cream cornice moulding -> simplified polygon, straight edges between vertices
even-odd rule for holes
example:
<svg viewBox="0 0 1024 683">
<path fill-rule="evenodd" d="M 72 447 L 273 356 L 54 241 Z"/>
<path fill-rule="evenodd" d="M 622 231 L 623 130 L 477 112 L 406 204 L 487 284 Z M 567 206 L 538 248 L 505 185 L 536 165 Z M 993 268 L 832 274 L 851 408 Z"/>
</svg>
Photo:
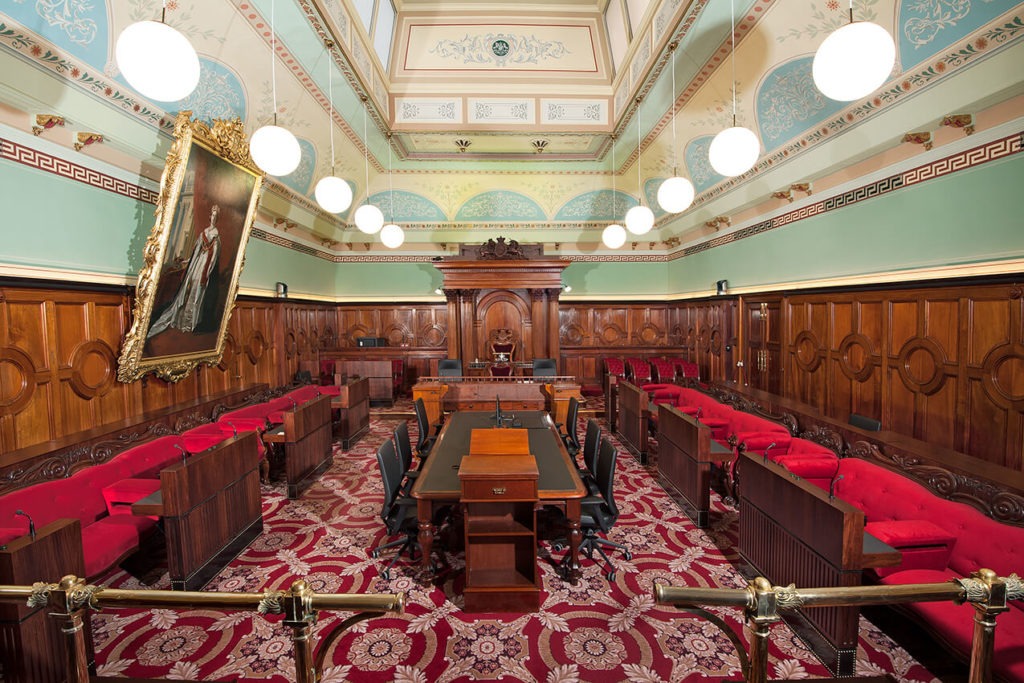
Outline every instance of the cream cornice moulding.
<svg viewBox="0 0 1024 683">
<path fill-rule="evenodd" d="M 136 275 L 129 276 L 109 273 L 93 272 L 78 270 L 68 270 L 52 267 L 33 266 L 13 264 L 0 264 L 0 277 L 6 277 L 39 280 L 62 281 L 90 284 L 98 284 L 120 286 L 134 286 L 138 280 Z"/>
</svg>

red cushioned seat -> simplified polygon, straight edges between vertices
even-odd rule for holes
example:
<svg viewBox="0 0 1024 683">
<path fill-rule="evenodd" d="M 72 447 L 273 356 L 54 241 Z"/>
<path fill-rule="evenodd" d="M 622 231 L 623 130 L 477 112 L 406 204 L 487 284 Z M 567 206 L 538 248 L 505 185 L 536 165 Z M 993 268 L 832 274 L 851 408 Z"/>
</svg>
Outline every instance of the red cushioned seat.
<svg viewBox="0 0 1024 683">
<path fill-rule="evenodd" d="M 581 386 L 580 393 L 584 396 L 599 396 L 603 394 L 602 388 L 598 385 L 589 384 L 585 384 Z"/>
<path fill-rule="evenodd" d="M 109 514 L 132 514 L 131 505 L 136 502 L 160 490 L 160 480 L 153 478 L 127 478 L 109 484 L 102 489 L 102 494 Z"/>
<path fill-rule="evenodd" d="M 333 397 L 340 396 L 341 391 L 341 387 L 336 385 L 322 385 L 317 388 L 319 395 L 327 395 Z"/>
<path fill-rule="evenodd" d="M 0 527 L 0 545 L 5 545 L 10 542 L 25 535 L 27 532 L 19 528 L 13 527 Z"/>
<path fill-rule="evenodd" d="M 650 364 L 645 359 L 639 358 L 625 358 L 626 372 L 626 378 L 631 382 L 639 386 L 652 381 Z"/>
<path fill-rule="evenodd" d="M 122 557 L 138 547 L 140 535 L 154 528 L 156 523 L 153 519 L 131 515 L 115 515 L 105 517 L 82 528 L 82 541 L 86 575 L 90 578 L 97 576 L 109 569 Z"/>
<path fill-rule="evenodd" d="M 676 369 L 674 364 L 669 360 L 662 358 L 651 358 L 650 363 L 652 372 L 651 377 L 654 382 L 670 383 L 674 381 L 676 377 Z"/>
<path fill-rule="evenodd" d="M 784 455 L 777 458 L 769 458 L 787 470 L 828 492 L 831 483 L 836 474 L 838 467 L 838 458 L 833 455 L 832 459 L 811 455 Z"/>
<path fill-rule="evenodd" d="M 314 385 L 303 385 L 286 393 L 282 398 L 292 399 L 300 405 L 316 399 L 321 393 L 321 387 Z"/>
<path fill-rule="evenodd" d="M 620 358 L 608 357 L 603 359 L 605 369 L 605 373 L 619 377 L 625 377 L 626 373 L 625 362 Z"/>
<path fill-rule="evenodd" d="M 897 567 L 884 567 L 875 569 L 877 576 L 884 576 L 901 571 L 919 569 L 941 570 L 946 568 L 957 539 L 946 531 L 928 520 L 888 520 L 890 521 L 868 522 L 864 531 L 902 552 L 902 563 Z"/>
<path fill-rule="evenodd" d="M 230 425 L 223 423 L 207 423 L 188 430 L 181 435 L 186 450 L 191 454 L 200 453 L 222 442 L 226 439 L 234 435 L 235 431 Z"/>
</svg>

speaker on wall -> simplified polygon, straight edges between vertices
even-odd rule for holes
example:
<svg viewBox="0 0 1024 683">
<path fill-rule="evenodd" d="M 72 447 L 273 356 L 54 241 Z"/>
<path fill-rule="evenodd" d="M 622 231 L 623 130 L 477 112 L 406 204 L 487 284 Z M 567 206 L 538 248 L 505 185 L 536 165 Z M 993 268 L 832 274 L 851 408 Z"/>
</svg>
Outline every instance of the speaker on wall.
<svg viewBox="0 0 1024 683">
<path fill-rule="evenodd" d="M 283 282 L 276 282 L 276 296 L 280 298 L 287 298 L 288 294 L 288 285 Z"/>
<path fill-rule="evenodd" d="M 728 282 L 725 278 L 716 282 L 716 293 L 719 295 L 724 295 L 728 293 Z"/>
</svg>

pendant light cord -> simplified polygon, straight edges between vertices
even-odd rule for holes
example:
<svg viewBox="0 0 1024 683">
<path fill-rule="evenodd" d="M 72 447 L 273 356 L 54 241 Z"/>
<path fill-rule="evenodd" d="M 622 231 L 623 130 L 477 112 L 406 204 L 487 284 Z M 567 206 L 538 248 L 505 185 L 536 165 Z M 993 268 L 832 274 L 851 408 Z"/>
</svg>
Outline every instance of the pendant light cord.
<svg viewBox="0 0 1024 683">
<path fill-rule="evenodd" d="M 331 65 L 333 57 L 329 47 L 328 49 L 329 58 L 328 65 L 329 104 L 329 128 L 331 159 L 331 175 L 335 176 L 335 151 L 333 131 L 333 82 Z"/>
<path fill-rule="evenodd" d="M 637 160 L 638 198 L 638 206 L 643 206 L 643 197 L 640 162 L 641 162 L 641 139 L 642 135 L 641 126 L 641 100 L 638 96 L 636 111 L 637 133 Z"/>
<path fill-rule="evenodd" d="M 392 168 L 392 149 L 390 141 L 390 133 L 388 136 L 388 171 L 389 193 L 389 210 L 392 224 L 395 221 L 394 216 L 393 189 Z"/>
<path fill-rule="evenodd" d="M 731 31 L 731 42 L 732 46 L 731 51 L 732 87 L 732 109 L 733 127 L 736 127 L 736 78 L 735 55 L 736 37 L 734 4 L 735 0 L 730 0 Z"/>
<path fill-rule="evenodd" d="M 676 152 L 676 100 L 677 96 L 676 87 L 676 81 L 675 60 L 674 53 L 676 48 L 674 48 L 670 54 L 671 66 L 671 77 L 672 89 L 671 93 L 672 101 L 672 120 L 671 124 L 672 136 L 672 148 L 673 176 L 678 176 L 678 172 Z"/>
<path fill-rule="evenodd" d="M 161 19 L 161 23 L 166 24 L 166 20 L 167 0 L 163 0 L 162 6 Z M 852 7 L 851 9 L 851 17 L 852 15 Z"/>
<path fill-rule="evenodd" d="M 611 136 L 611 164 L 612 188 L 612 207 L 613 221 L 615 220 L 617 199 L 616 192 L 615 165 L 615 136 L 613 132 Z"/>
<path fill-rule="evenodd" d="M 276 78 L 276 41 L 275 18 L 275 0 L 271 0 L 271 44 L 272 48 L 271 57 L 272 87 L 273 120 L 275 127 L 277 124 L 277 101 Z"/>
<path fill-rule="evenodd" d="M 364 100 L 363 122 L 364 132 L 364 138 L 363 142 L 364 146 L 364 164 L 365 184 L 365 188 L 367 195 L 367 204 L 369 200 L 369 187 L 368 164 L 368 149 L 367 126 L 367 104 Z"/>
</svg>

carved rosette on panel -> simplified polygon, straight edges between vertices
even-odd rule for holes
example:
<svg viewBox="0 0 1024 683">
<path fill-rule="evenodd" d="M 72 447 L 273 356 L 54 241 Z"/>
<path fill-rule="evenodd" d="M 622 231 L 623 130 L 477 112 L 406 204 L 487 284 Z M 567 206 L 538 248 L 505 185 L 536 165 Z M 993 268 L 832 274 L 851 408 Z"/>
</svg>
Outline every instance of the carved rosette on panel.
<svg viewBox="0 0 1024 683">
<path fill-rule="evenodd" d="M 650 322 L 644 322 L 634 334 L 634 342 L 638 345 L 646 345 L 648 346 L 657 344 L 664 334 L 662 329 Z"/>
<path fill-rule="evenodd" d="M 711 333 L 708 346 L 711 354 L 717 356 L 721 355 L 723 344 L 720 332 L 718 329 L 713 329 Z"/>
<path fill-rule="evenodd" d="M 1024 395 L 1020 378 L 1024 378 L 1024 345 L 1017 343 L 1007 343 L 993 348 L 986 355 L 981 364 L 982 370 L 981 375 L 982 385 L 988 398 L 997 405 L 1007 410 L 1024 411 Z"/>
<path fill-rule="evenodd" d="M 323 335 L 321 337 L 321 349 L 334 349 L 337 345 L 337 336 L 334 330 L 329 326 L 324 329 Z"/>
<path fill-rule="evenodd" d="M 560 345 L 565 346 L 583 346 L 585 338 L 585 331 L 583 327 L 577 323 L 573 322 L 561 327 L 560 332 Z"/>
<path fill-rule="evenodd" d="M 320 338 L 318 330 L 316 327 L 313 327 L 310 332 L 309 339 L 309 351 L 317 351 L 320 347 Z"/>
<path fill-rule="evenodd" d="M 12 346 L 0 347 L 0 377 L 4 377 L 5 381 L 0 384 L 0 415 L 15 414 L 25 407 L 31 399 L 37 385 L 36 376 L 36 369 L 30 356 L 19 348 Z"/>
<path fill-rule="evenodd" d="M 861 334 L 853 333 L 844 337 L 839 346 L 839 366 L 844 375 L 850 379 L 863 383 L 870 378 L 873 370 L 873 359 L 876 355 L 871 340 Z"/>
<path fill-rule="evenodd" d="M 436 323 L 421 328 L 418 334 L 420 345 L 437 348 L 438 347 L 446 346 L 447 342 L 446 330 Z"/>
<path fill-rule="evenodd" d="M 909 390 L 927 395 L 933 395 L 941 389 L 946 379 L 944 368 L 947 361 L 943 349 L 932 339 L 925 337 L 908 340 L 899 352 L 896 368 L 899 375 L 904 384 Z"/>
<path fill-rule="evenodd" d="M 941 497 L 970 505 L 990 517 L 1001 522 L 1020 526 L 1024 524 L 1024 496 L 1004 490 L 991 483 L 937 466 L 923 464 L 919 458 L 904 456 L 897 452 L 885 453 L 869 442 L 859 441 L 850 445 L 849 456 L 871 460 L 899 471 L 925 486 Z"/>
<path fill-rule="evenodd" d="M 684 339 L 684 335 L 681 326 L 676 325 L 671 328 L 668 337 L 669 345 L 678 346 L 683 345 Z"/>
<path fill-rule="evenodd" d="M 253 365 L 256 365 L 267 349 L 267 344 L 265 338 L 259 330 L 255 330 L 250 333 L 245 346 L 245 351 L 248 358 Z"/>
<path fill-rule="evenodd" d="M 295 357 L 297 350 L 297 343 L 295 334 L 292 329 L 288 329 L 284 336 L 284 346 L 286 358 L 291 359 Z"/>
<path fill-rule="evenodd" d="M 238 344 L 232 334 L 228 332 L 225 337 L 222 355 L 216 367 L 223 371 L 229 370 L 239 352 Z"/>
<path fill-rule="evenodd" d="M 600 339 L 605 345 L 614 346 L 622 346 L 628 337 L 626 331 L 620 326 L 614 323 L 611 323 L 606 325 L 600 333 Z"/>
<path fill-rule="evenodd" d="M 365 337 L 372 336 L 370 333 L 370 329 L 360 324 L 352 325 L 346 332 L 345 335 L 350 346 L 358 346 L 358 337 Z"/>
<path fill-rule="evenodd" d="M 116 378 L 116 356 L 113 350 L 103 340 L 90 340 L 77 345 L 71 354 L 70 363 L 70 386 L 75 393 L 82 398 L 89 399 L 105 395 L 113 385 Z"/>
<path fill-rule="evenodd" d="M 403 325 L 396 323 L 391 323 L 384 328 L 383 336 L 386 338 L 390 346 L 402 346 L 407 343 L 412 337 L 412 331 Z"/>
<path fill-rule="evenodd" d="M 806 372 L 813 372 L 817 370 L 821 363 L 824 353 L 816 336 L 811 330 L 802 330 L 795 336 L 792 346 L 792 351 L 795 362 L 800 369 Z"/>
</svg>

